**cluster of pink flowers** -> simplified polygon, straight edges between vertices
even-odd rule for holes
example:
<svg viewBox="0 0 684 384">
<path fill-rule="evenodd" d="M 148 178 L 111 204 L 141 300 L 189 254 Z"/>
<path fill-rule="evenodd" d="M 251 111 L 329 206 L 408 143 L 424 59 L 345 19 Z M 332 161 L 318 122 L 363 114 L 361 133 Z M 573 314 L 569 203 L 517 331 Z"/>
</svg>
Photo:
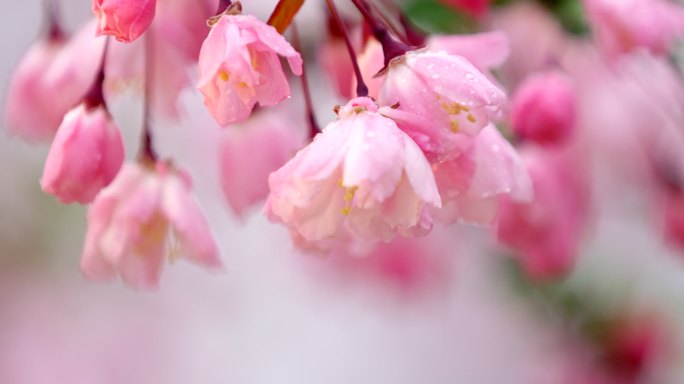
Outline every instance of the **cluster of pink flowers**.
<svg viewBox="0 0 684 384">
<path fill-rule="evenodd" d="M 540 278 L 562 274 L 572 267 L 587 221 L 589 205 L 586 181 L 575 159 L 582 106 L 578 99 L 578 76 L 568 72 L 558 51 L 543 59 L 515 57 L 520 31 L 498 31 L 467 35 L 435 35 L 424 38 L 420 47 L 409 47 L 410 26 L 401 37 L 382 24 L 362 0 L 354 0 L 375 35 L 370 37 L 359 28 L 346 36 L 345 25 L 338 25 L 349 46 L 334 37 L 323 46 L 321 62 L 346 104 L 335 107 L 336 118 L 318 132 L 310 109 L 311 143 L 293 126 L 298 119 L 273 106 L 290 97 L 290 84 L 280 58 L 286 58 L 292 74 L 299 76 L 305 71 L 302 57 L 276 28 L 242 12 L 240 2 L 219 1 L 219 11 L 214 13 L 216 2 L 96 0 L 91 4 L 95 19 L 70 39 L 52 19 L 51 32 L 32 47 L 14 72 L 5 115 L 13 133 L 30 140 L 53 140 L 41 181 L 43 190 L 65 203 L 92 204 L 88 216 L 90 225 L 83 257 L 83 271 L 90 279 L 106 279 L 118 274 L 132 287 L 149 288 L 158 284 L 164 260 L 180 255 L 210 268 L 222 265 L 208 224 L 190 197 L 190 176 L 179 166 L 156 155 L 150 130 L 150 114 L 179 118 L 178 95 L 192 82 L 187 70 L 197 63 L 199 72 L 196 85 L 211 116 L 227 132 L 221 146 L 222 187 L 233 210 L 242 217 L 249 208 L 265 200 L 264 213 L 273 221 L 286 225 L 298 247 L 309 250 L 347 249 L 354 242 L 391 242 L 397 237 L 421 237 L 430 234 L 435 221 L 447 225 L 457 221 L 494 226 L 499 240 L 513 248 L 529 273 Z M 643 47 L 655 55 L 665 54 L 682 31 L 682 8 L 661 0 L 621 2 L 590 0 L 584 2 L 601 47 L 611 58 Z M 144 137 L 136 160 L 127 162 L 121 133 L 106 103 L 129 85 L 145 89 Z M 487 13 L 489 1 L 446 1 L 479 17 Z M 493 74 L 512 56 L 514 74 L 505 82 Z M 625 14 L 632 8 L 644 9 L 635 25 Z M 678 216 L 669 215 L 670 232 L 681 232 Z M 509 107 L 503 84 L 510 85 L 513 97 Z M 670 200 L 671 212 L 680 211 L 677 197 Z M 349 50 L 352 62 L 340 58 Z M 506 135 L 520 145 L 515 148 Z M 650 22 L 662 16 L 663 23 Z M 505 20 L 497 22 L 506 30 Z"/>
</svg>

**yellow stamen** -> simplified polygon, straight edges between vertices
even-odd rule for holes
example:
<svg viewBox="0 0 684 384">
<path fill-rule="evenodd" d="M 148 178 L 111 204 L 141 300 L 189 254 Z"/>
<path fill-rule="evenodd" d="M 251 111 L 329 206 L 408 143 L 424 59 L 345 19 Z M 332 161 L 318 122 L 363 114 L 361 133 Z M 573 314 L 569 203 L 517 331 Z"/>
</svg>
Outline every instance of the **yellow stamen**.
<svg viewBox="0 0 684 384">
<path fill-rule="evenodd" d="M 452 119 L 450 128 L 453 133 L 457 133 L 459 130 L 459 123 L 457 120 L 453 120 Z"/>
<path fill-rule="evenodd" d="M 222 70 L 218 72 L 218 78 L 223 81 L 226 82 L 228 81 L 230 77 L 229 73 L 223 70 Z"/>
<path fill-rule="evenodd" d="M 338 182 L 339 187 L 345 188 L 344 201 L 345 199 L 345 206 L 342 208 L 341 213 L 346 216 L 350 214 L 351 210 L 351 202 L 354 198 L 355 194 L 359 187 L 358 186 L 348 187 L 344 187 L 342 180 L 341 178 Z"/>
<path fill-rule="evenodd" d="M 475 123 L 477 120 L 472 114 L 468 114 L 467 118 L 471 123 Z"/>
</svg>

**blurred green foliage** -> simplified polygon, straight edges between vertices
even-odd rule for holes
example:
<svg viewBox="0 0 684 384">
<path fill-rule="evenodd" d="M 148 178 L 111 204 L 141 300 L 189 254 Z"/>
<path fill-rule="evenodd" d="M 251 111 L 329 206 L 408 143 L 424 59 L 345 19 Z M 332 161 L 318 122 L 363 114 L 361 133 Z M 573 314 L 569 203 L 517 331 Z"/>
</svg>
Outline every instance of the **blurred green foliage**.
<svg viewBox="0 0 684 384">
<path fill-rule="evenodd" d="M 404 11 L 412 22 L 425 31 L 431 33 L 441 33 L 448 34 L 471 33 L 477 31 L 477 20 L 444 4 L 438 0 L 410 0 L 403 3 Z M 581 35 L 588 33 L 588 28 L 582 7 L 581 0 L 536 0 L 550 10 L 569 33 Z M 500 7 L 518 1 L 535 1 L 533 0 L 494 0 L 491 4 L 495 7 Z"/>
</svg>

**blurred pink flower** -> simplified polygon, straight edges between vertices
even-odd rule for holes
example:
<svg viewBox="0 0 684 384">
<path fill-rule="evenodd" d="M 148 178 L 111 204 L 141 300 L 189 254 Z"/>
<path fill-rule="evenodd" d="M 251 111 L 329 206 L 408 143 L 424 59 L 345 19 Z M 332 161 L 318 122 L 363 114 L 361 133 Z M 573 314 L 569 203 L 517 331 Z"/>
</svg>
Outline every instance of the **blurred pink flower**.
<svg viewBox="0 0 684 384">
<path fill-rule="evenodd" d="M 525 80 L 517 90 L 512 101 L 511 114 L 511 126 L 513 131 L 522 138 L 531 140 L 540 144 L 558 144 L 567 140 L 572 134 L 575 128 L 575 123 L 577 119 L 576 102 L 576 96 L 573 81 L 567 74 L 559 71 L 550 71 L 532 75 Z"/>
<path fill-rule="evenodd" d="M 181 256 L 195 263 L 211 268 L 220 268 L 222 264 L 218 256 L 218 249 L 210 233 L 209 225 L 190 196 L 191 183 L 187 174 L 165 162 L 159 162 L 155 164 L 143 163 L 125 164 L 116 179 L 96 197 L 88 213 L 88 226 L 81 265 L 83 273 L 88 279 L 99 281 L 112 279 L 118 274 L 128 286 L 138 289 L 149 289 L 158 287 L 165 257 L 172 261 Z"/>
<path fill-rule="evenodd" d="M 501 202 L 497 229 L 499 241 L 511 247 L 517 252 L 523 267 L 530 276 L 537 279 L 553 278 L 569 272 L 574 266 L 588 213 L 588 194 L 585 184 L 571 159 L 564 153 L 548 150 L 530 151 L 522 152 L 534 187 L 534 200 L 530 202 L 517 202 L 505 196 Z"/>
<path fill-rule="evenodd" d="M 663 55 L 667 53 L 675 39 L 684 34 L 684 8 L 672 1 L 662 0 L 583 0 L 587 15 L 600 46 L 611 57 L 639 48 L 645 48 L 654 54 Z"/>
<path fill-rule="evenodd" d="M 428 50 L 437 52 L 443 51 L 449 54 L 454 55 L 461 56 L 465 58 L 481 71 L 489 70 L 500 66 L 504 64 L 510 54 L 510 47 L 509 40 L 506 34 L 500 31 L 487 32 L 474 34 L 434 35 L 429 36 L 427 42 Z"/>
<path fill-rule="evenodd" d="M 346 45 L 342 39 L 331 39 L 318 48 L 318 61 L 327 76 L 330 80 L 337 93 L 345 99 L 351 99 L 354 95 L 352 83 L 354 80 L 354 75 L 353 68 Z"/>
<path fill-rule="evenodd" d="M 389 119 L 381 115 L 382 111 L 371 98 L 355 98 L 339 111 L 339 120 L 331 123 L 306 147 L 284 166 L 269 177 L 270 194 L 264 210 L 272 220 L 282 221 L 300 234 L 304 239 L 312 241 L 335 237 L 345 226 L 356 236 L 369 240 L 389 240 L 398 233 L 404 236 L 425 235 L 431 228 L 432 222 L 427 211 L 428 206 L 440 207 L 439 196 L 429 164 L 416 144 Z"/>
<path fill-rule="evenodd" d="M 305 137 L 304 132 L 301 128 L 306 124 L 291 116 L 281 109 L 275 109 L 260 110 L 244 123 L 229 130 L 224 131 L 220 152 L 221 184 L 225 195 L 231 207 L 236 214 L 241 217 L 246 213 L 247 209 L 264 200 L 269 194 L 268 175 L 282 166 L 293 157 L 295 153 L 305 145 Z M 259 156 L 253 155 L 259 152 Z"/>
<path fill-rule="evenodd" d="M 475 137 L 490 121 L 490 115 L 498 111 L 505 102 L 505 94 L 465 58 L 440 52 L 414 51 L 394 60 L 389 66 L 385 81 L 380 94 L 380 105 L 397 106 L 398 112 L 391 118 L 396 118 L 401 128 L 409 134 L 429 157 L 440 159 L 456 155 L 454 149 L 463 136 Z"/>
<path fill-rule="evenodd" d="M 524 164 L 515 150 L 491 123 L 481 131 L 470 148 L 460 156 L 440 163 L 433 164 L 433 169 L 442 200 L 442 208 L 432 210 L 434 218 L 450 223 L 459 220 L 472 223 L 491 224 L 496 217 L 501 196 L 509 196 L 510 200 L 518 202 L 530 202 L 533 198 L 532 184 Z"/>
<path fill-rule="evenodd" d="M 60 93 L 60 97 L 53 97 L 59 92 L 49 87 L 45 80 L 45 74 L 64 45 L 64 41 L 60 38 L 44 38 L 33 43 L 29 50 L 22 58 L 13 73 L 9 83 L 5 108 L 5 114 L 6 124 L 11 133 L 30 141 L 48 140 L 52 138 L 65 114 L 71 106 L 64 106 L 66 100 Z M 78 101 L 74 100 L 74 104 Z"/>
<path fill-rule="evenodd" d="M 56 135 L 47 158 L 41 182 L 41 186 L 44 192 L 54 195 L 63 203 L 78 202 L 82 204 L 90 203 L 103 187 L 107 186 L 115 177 L 122 165 L 124 156 L 123 142 L 118 128 L 107 111 L 102 105 L 93 107 L 82 104 L 66 115 Z"/>
<path fill-rule="evenodd" d="M 515 2 L 505 7 L 501 7 L 492 12 L 490 28 L 507 34 L 510 54 L 504 65 L 502 73 L 504 82 L 511 87 L 516 87 L 518 83 L 531 73 L 547 68 L 550 64 L 558 62 L 562 57 L 569 40 L 558 20 L 544 7 L 535 2 Z"/>
<path fill-rule="evenodd" d="M 118 41 L 130 43 L 138 38 L 148 29 L 154 18 L 156 7 L 156 0 L 93 0 L 92 7 L 94 13 L 98 20 L 97 35 L 110 35 L 115 37 Z"/>
<path fill-rule="evenodd" d="M 221 17 L 212 28 L 202 46 L 199 58 L 199 75 L 198 88 L 204 97 L 205 104 L 217 121 L 223 126 L 242 121 L 249 117 L 256 102 L 264 106 L 274 105 L 291 95 L 287 79 L 283 71 L 278 55 L 286 57 L 294 74 L 300 75 L 302 71 L 302 58 L 276 30 L 252 16 L 227 14 Z"/>
</svg>

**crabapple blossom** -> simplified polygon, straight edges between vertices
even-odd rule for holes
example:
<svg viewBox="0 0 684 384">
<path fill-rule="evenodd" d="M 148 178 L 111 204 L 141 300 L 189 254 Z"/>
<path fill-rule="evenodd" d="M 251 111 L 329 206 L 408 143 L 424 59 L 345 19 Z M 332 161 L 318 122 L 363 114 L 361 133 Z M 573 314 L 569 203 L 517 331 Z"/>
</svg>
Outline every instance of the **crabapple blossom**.
<svg viewBox="0 0 684 384">
<path fill-rule="evenodd" d="M 511 112 L 512 130 L 521 137 L 542 144 L 556 144 L 564 142 L 572 133 L 575 127 L 576 115 L 576 95 L 572 79 L 567 75 L 559 71 L 551 71 L 532 75 L 522 83 L 513 98 Z"/>
<path fill-rule="evenodd" d="M 490 121 L 490 116 L 500 109 L 505 101 L 505 94 L 465 58 L 443 52 L 413 51 L 394 59 L 390 64 L 380 95 L 380 105 L 397 106 L 397 110 L 414 116 L 405 115 L 398 120 L 400 127 L 410 135 L 427 155 L 432 158 L 442 159 L 458 154 L 454 150 L 460 141 L 469 140 L 477 135 Z"/>
<path fill-rule="evenodd" d="M 501 66 L 506 60 L 510 53 L 510 46 L 508 37 L 503 31 L 493 31 L 481 33 L 461 35 L 433 35 L 428 37 L 427 42 L 428 50 L 437 52 L 443 51 L 449 54 L 461 56 L 465 58 L 481 71 L 486 71 Z"/>
<path fill-rule="evenodd" d="M 46 80 L 46 72 L 66 42 L 61 38 L 46 38 L 35 42 L 23 57 L 13 73 L 9 83 L 5 108 L 5 117 L 6 123 L 11 133 L 30 141 L 40 141 L 52 138 L 69 107 L 64 108 L 61 98 L 53 98 L 57 90 L 51 89 Z"/>
<path fill-rule="evenodd" d="M 583 0 L 587 15 L 600 45 L 610 57 L 631 51 L 639 47 L 644 48 L 657 55 L 663 55 L 667 53 L 675 39 L 684 35 L 684 7 L 668 0 Z"/>
<path fill-rule="evenodd" d="M 141 163 L 126 163 L 114 181 L 97 196 L 88 212 L 88 227 L 81 264 L 82 271 L 89 280 L 99 281 L 112 279 L 119 275 L 128 286 L 138 289 L 150 289 L 158 286 L 165 259 L 172 262 L 181 256 L 192 262 L 210 268 L 220 268 L 222 264 L 218 256 L 218 249 L 210 233 L 209 225 L 190 195 L 191 181 L 186 173 L 167 162 L 145 161 Z"/>
<path fill-rule="evenodd" d="M 147 30 L 154 19 L 157 0 L 93 0 L 92 8 L 94 13 L 98 20 L 97 35 L 110 35 L 115 37 L 118 41 L 130 43 L 138 38 Z"/>
<path fill-rule="evenodd" d="M 304 146 L 305 135 L 301 128 L 297 133 L 297 128 L 304 126 L 300 120 L 294 118 L 279 106 L 272 109 L 261 109 L 245 122 L 236 126 L 232 129 L 224 131 L 220 151 L 220 168 L 221 184 L 225 195 L 232 209 L 238 216 L 242 217 L 250 207 L 264 200 L 269 194 L 268 179 L 269 174 L 281 167 L 300 149 Z M 252 155 L 260 152 L 259 156 Z"/>
<path fill-rule="evenodd" d="M 527 273 L 535 279 L 547 279 L 557 277 L 569 272 L 574 266 L 583 232 L 588 210 L 586 185 L 574 164 L 566 154 L 557 150 L 530 150 L 523 154 L 532 181 L 534 192 L 534 200 L 530 202 L 517 202 L 510 198 L 503 197 L 499 211 L 497 232 L 499 241 L 511 247 L 519 253 L 520 262 Z"/>
<path fill-rule="evenodd" d="M 199 79 L 197 87 L 203 95 L 205 104 L 219 124 L 225 126 L 247 119 L 256 103 L 265 106 L 271 106 L 281 101 L 290 95 L 289 85 L 278 56 L 286 57 L 293 73 L 299 76 L 302 72 L 302 60 L 299 53 L 272 27 L 249 15 L 233 14 L 229 12 L 220 16 L 211 29 L 201 48 L 199 58 Z"/>
<path fill-rule="evenodd" d="M 355 236 L 369 240 L 390 240 L 398 233 L 404 236 L 425 235 L 431 228 L 432 222 L 427 207 L 440 207 L 439 196 L 429 164 L 417 145 L 390 119 L 383 116 L 382 111 L 371 98 L 361 97 L 352 100 L 339 110 L 339 120 L 331 123 L 306 147 L 284 166 L 269 176 L 270 194 L 264 210 L 272 220 L 283 222 L 306 240 L 313 241 L 334 237 L 347 229 Z"/>
<path fill-rule="evenodd" d="M 89 106 L 83 103 L 66 115 L 56 135 L 47 158 L 44 171 L 41 180 L 41 185 L 44 192 L 55 195 L 61 202 L 66 203 L 78 202 L 82 204 L 90 203 L 100 190 L 111 182 L 119 171 L 123 162 L 124 154 L 123 142 L 118 128 L 103 105 Z"/>
<path fill-rule="evenodd" d="M 460 156 L 440 163 L 433 164 L 433 169 L 442 200 L 442 208 L 433 210 L 433 217 L 448 223 L 458 220 L 471 223 L 490 224 L 495 220 L 501 199 L 505 196 L 512 201 L 521 202 L 531 202 L 534 195 L 530 178 L 523 162 L 516 151 L 491 123 L 482 130 L 468 150 Z"/>
</svg>

